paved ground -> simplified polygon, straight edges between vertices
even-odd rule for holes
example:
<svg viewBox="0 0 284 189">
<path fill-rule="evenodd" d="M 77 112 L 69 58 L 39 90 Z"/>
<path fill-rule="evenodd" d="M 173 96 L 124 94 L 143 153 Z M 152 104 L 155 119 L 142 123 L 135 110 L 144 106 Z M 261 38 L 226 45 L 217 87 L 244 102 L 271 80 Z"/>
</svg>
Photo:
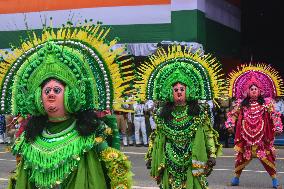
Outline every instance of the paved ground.
<svg viewBox="0 0 284 189">
<path fill-rule="evenodd" d="M 233 175 L 234 153 L 232 148 L 224 148 L 224 155 L 217 159 L 217 164 L 213 173 L 209 177 L 208 179 L 211 189 L 264 189 L 271 188 L 271 180 L 259 161 L 253 160 L 246 168 L 242 175 L 241 179 L 241 183 L 239 187 L 233 187 L 227 186 L 230 180 Z M 144 147 L 125 147 L 121 149 L 129 156 L 132 163 L 134 175 L 134 184 L 133 188 L 138 189 L 158 189 L 157 185 L 149 175 L 149 171 L 145 167 L 144 156 L 147 149 Z M 8 181 L 9 173 L 15 166 L 15 160 L 13 156 L 9 153 L 5 153 L 4 145 L 0 145 L 0 189 L 6 188 Z M 278 149 L 277 168 L 279 173 L 278 177 L 281 184 L 284 184 L 284 149 Z"/>
</svg>

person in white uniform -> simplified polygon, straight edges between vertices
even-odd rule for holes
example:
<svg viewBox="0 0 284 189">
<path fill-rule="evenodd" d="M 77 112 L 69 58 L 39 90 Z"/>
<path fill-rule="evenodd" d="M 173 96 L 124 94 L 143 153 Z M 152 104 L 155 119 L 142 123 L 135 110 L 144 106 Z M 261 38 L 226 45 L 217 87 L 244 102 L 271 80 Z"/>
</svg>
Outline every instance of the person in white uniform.
<svg viewBox="0 0 284 189">
<path fill-rule="evenodd" d="M 145 104 L 145 111 L 149 111 L 150 113 L 150 118 L 149 118 L 151 129 L 152 131 L 156 129 L 156 125 L 153 118 L 153 114 L 155 107 L 154 101 L 152 100 L 147 100 Z"/>
<path fill-rule="evenodd" d="M 140 138 L 140 129 L 142 133 L 142 138 L 144 146 L 147 147 L 148 145 L 146 129 L 145 118 L 144 112 L 145 110 L 145 105 L 142 101 L 138 101 L 133 105 L 134 111 L 134 118 L 135 136 L 136 146 L 138 147 L 142 146 Z"/>
<path fill-rule="evenodd" d="M 284 116 L 284 102 L 283 97 L 276 97 L 275 100 L 275 110 L 278 112 L 283 116 Z"/>
</svg>

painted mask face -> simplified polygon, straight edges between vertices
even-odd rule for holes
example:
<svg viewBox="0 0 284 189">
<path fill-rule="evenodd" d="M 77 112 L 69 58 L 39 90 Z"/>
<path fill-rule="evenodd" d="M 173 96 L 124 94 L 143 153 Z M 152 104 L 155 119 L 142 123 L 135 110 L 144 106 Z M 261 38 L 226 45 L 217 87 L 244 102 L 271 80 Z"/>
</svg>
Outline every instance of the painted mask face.
<svg viewBox="0 0 284 189">
<path fill-rule="evenodd" d="M 174 103 L 177 104 L 181 104 L 179 105 L 185 104 L 186 100 L 186 86 L 180 83 L 176 83 L 173 87 L 173 93 Z"/>
<path fill-rule="evenodd" d="M 259 89 L 256 85 L 252 85 L 249 89 L 249 94 L 250 98 L 258 98 L 259 94 L 260 94 L 260 90 Z"/>
<path fill-rule="evenodd" d="M 62 117 L 66 115 L 66 113 L 64 105 L 64 91 L 65 87 L 61 83 L 56 80 L 54 80 L 52 79 L 43 86 L 42 91 L 42 99 L 45 111 L 47 112 L 48 117 L 55 118 Z"/>
</svg>

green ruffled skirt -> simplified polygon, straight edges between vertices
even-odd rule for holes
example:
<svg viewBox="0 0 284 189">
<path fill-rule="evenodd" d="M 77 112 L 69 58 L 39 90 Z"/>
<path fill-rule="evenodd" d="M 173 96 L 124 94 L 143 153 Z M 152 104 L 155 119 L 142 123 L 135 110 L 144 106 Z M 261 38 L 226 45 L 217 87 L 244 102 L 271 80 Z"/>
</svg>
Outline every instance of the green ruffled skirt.
<svg viewBox="0 0 284 189">
<path fill-rule="evenodd" d="M 67 189 L 107 189 L 111 187 L 106 183 L 110 183 L 106 180 L 108 179 L 104 172 L 103 166 L 94 150 L 90 150 L 89 152 L 84 153 L 80 160 L 78 164 L 77 169 L 73 170 L 64 182 L 54 188 Z M 11 189 L 33 189 L 37 188 L 34 183 L 29 182 L 29 178 L 30 172 L 28 169 L 24 169 L 24 163 L 22 162 L 18 166 L 16 175 L 11 178 L 8 188 Z"/>
</svg>

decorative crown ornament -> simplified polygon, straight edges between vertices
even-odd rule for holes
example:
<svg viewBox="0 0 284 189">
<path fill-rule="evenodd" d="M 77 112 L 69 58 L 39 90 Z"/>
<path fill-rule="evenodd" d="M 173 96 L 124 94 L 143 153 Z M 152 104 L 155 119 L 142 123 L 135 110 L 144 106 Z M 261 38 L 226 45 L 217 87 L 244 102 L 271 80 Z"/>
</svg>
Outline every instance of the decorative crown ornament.
<svg viewBox="0 0 284 189">
<path fill-rule="evenodd" d="M 128 88 L 127 82 L 133 79 L 133 76 L 123 76 L 123 70 L 129 68 L 129 58 L 119 61 L 121 58 L 125 57 L 123 47 L 112 50 L 112 47 L 117 43 L 118 37 L 108 42 L 106 37 L 111 28 L 103 28 L 99 22 L 96 26 L 90 22 L 73 27 L 72 23 L 68 22 L 66 26 L 55 29 L 51 27 L 43 27 L 43 32 L 38 36 L 34 31 L 28 31 L 28 39 L 23 42 L 18 48 L 14 48 L 10 54 L 0 50 L 0 87 L 1 113 L 11 113 L 15 115 L 20 114 L 24 115 L 29 114 L 35 115 L 42 114 L 42 106 L 40 90 L 42 82 L 49 78 L 59 79 L 65 83 L 67 88 L 67 92 L 64 100 L 67 111 L 72 112 L 88 109 L 96 109 L 100 110 L 111 109 L 114 103 L 123 103 L 123 96 L 122 92 Z"/>
<path fill-rule="evenodd" d="M 165 101 L 169 101 L 170 99 L 173 84 L 180 82 L 187 86 L 187 98 L 196 99 L 202 99 L 206 100 L 226 97 L 227 93 L 225 85 L 224 86 L 225 80 L 221 78 L 223 77 L 221 65 L 218 61 L 209 54 L 200 56 L 202 55 L 198 51 L 194 53 L 179 45 L 175 46 L 169 46 L 167 51 L 161 48 L 154 54 L 150 56 L 147 61 L 138 68 L 138 73 L 139 77 L 136 81 L 135 87 L 139 89 L 140 93 L 139 94 L 140 98 L 145 99 L 151 99 Z"/>
<path fill-rule="evenodd" d="M 227 82 L 229 90 L 229 97 L 235 97 L 238 99 L 244 99 L 247 95 L 250 86 L 255 85 L 259 88 L 264 98 L 268 97 L 273 98 L 277 96 L 284 96 L 284 88 L 283 81 L 277 71 L 269 65 L 262 63 L 250 63 L 248 64 L 244 64 L 240 66 L 235 70 L 230 73 Z"/>
</svg>

